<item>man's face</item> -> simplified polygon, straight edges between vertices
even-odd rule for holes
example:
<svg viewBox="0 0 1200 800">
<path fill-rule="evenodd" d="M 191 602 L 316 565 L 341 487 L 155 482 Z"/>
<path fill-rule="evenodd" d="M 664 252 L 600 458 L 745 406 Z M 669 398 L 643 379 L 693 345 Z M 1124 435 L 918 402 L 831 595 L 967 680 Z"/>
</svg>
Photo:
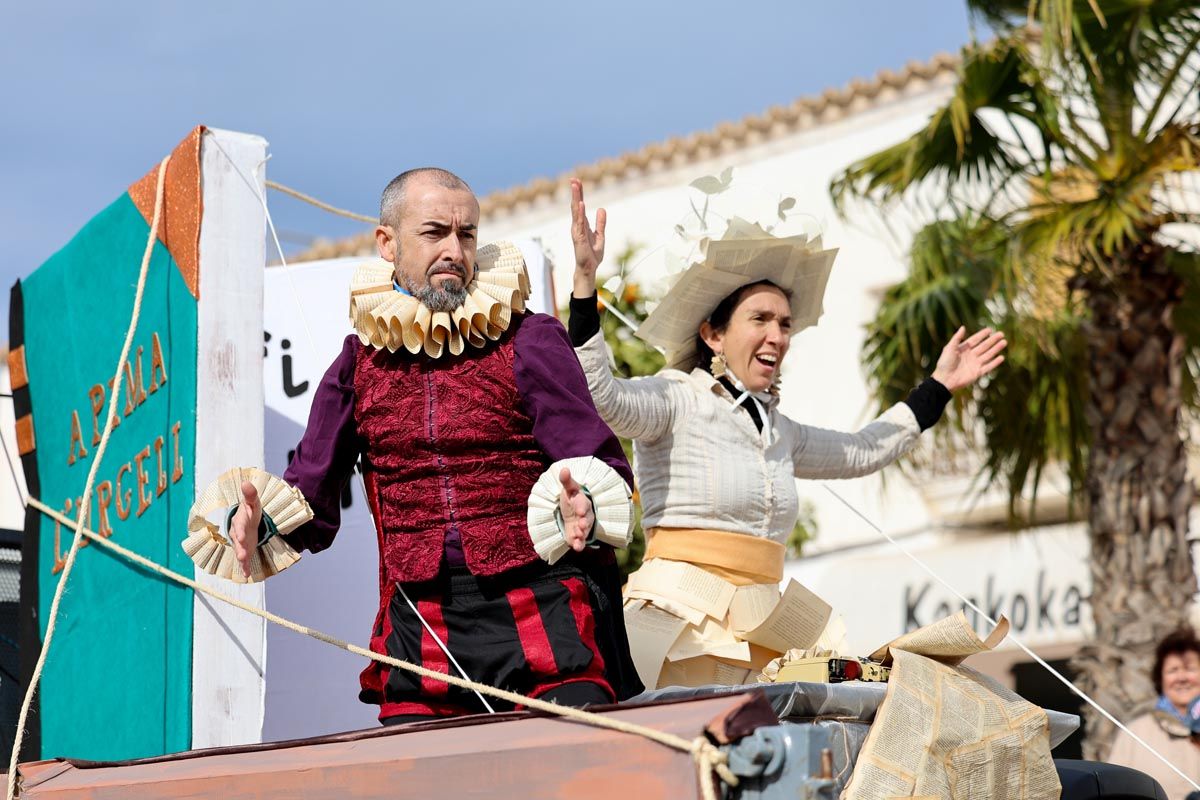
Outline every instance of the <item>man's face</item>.
<svg viewBox="0 0 1200 800">
<path fill-rule="evenodd" d="M 394 265 L 395 280 L 407 291 L 434 311 L 452 311 L 466 300 L 465 287 L 474 276 L 476 255 L 476 235 L 480 212 L 477 200 L 469 190 L 448 188 L 418 175 L 407 184 L 400 218 L 376 229 L 377 243 L 380 255 Z"/>
</svg>

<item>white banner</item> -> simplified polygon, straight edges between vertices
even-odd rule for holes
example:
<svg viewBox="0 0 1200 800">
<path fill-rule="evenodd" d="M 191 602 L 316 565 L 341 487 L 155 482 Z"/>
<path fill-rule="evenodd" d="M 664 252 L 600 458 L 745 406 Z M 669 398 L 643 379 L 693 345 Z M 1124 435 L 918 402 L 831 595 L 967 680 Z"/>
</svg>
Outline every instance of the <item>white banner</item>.
<svg viewBox="0 0 1200 800">
<path fill-rule="evenodd" d="M 991 617 L 1007 616 L 1013 633 L 1030 647 L 1081 643 L 1092 634 L 1092 621 L 1087 599 L 1091 585 L 1088 563 L 1088 543 L 1084 525 L 1080 523 L 1045 527 L 1013 533 L 942 533 L 902 541 L 906 548 Z M 866 548 L 789 562 L 784 578 L 795 578 L 824 599 L 844 618 L 852 651 L 863 656 L 903 633 L 964 609 L 962 601 L 888 542 Z M 989 625 L 968 608 L 964 611 L 980 633 L 986 633 Z M 997 649 L 1016 647 L 1009 639 Z"/>
<path fill-rule="evenodd" d="M 281 476 L 306 426 L 313 393 L 351 330 L 348 320 L 348 288 L 352 273 L 366 258 L 346 258 L 266 269 L 264 313 L 265 468 Z M 348 484 L 342 498 L 342 524 L 334 546 L 318 554 L 304 553 L 301 561 L 265 584 L 268 610 L 350 642 L 367 646 L 378 606 L 379 562 L 377 539 L 357 477 Z M 266 742 L 377 726 L 377 707 L 358 702 L 358 674 L 366 665 L 365 659 L 271 625 L 267 633 L 266 702 L 263 738 Z M 537 242 L 520 241 L 532 283 L 531 310 L 553 313 L 554 304 L 549 264 Z"/>
</svg>

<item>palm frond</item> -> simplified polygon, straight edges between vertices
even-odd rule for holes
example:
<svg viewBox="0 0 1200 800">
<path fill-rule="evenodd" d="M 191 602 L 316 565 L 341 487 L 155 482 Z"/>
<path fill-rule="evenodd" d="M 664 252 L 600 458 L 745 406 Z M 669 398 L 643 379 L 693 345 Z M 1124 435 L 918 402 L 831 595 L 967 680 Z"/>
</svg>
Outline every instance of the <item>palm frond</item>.
<svg viewBox="0 0 1200 800">
<path fill-rule="evenodd" d="M 977 328 L 991 323 L 988 301 L 997 287 L 1003 283 L 1002 254 L 1007 242 L 1007 230 L 996 222 L 984 219 L 959 219 L 930 224 L 916 235 L 911 250 L 910 276 L 887 290 L 877 315 L 867 327 L 864 358 L 875 396 L 882 409 L 902 400 L 910 389 L 931 373 L 942 348 L 959 327 Z"/>
<path fill-rule="evenodd" d="M 977 412 L 983 425 L 986 454 L 982 472 L 985 481 L 1001 481 L 1009 492 L 1010 513 L 1015 513 L 1016 501 L 1028 489 L 1034 508 L 1041 478 L 1050 464 L 1057 464 L 1065 469 L 1073 496 L 1084 488 L 1090 431 L 1084 412 L 1087 391 L 1086 346 L 1080 327 L 1082 317 L 1070 309 L 1050 319 L 1038 321 L 1023 317 L 1010 317 L 1000 323 L 1010 336 L 1003 378 L 989 383 L 986 391 L 977 393 Z"/>
<path fill-rule="evenodd" d="M 1089 257 L 1081 266 L 1103 272 L 1107 260 L 1118 251 L 1154 238 L 1160 223 L 1156 221 L 1157 198 L 1167 184 L 1169 174 L 1190 172 L 1200 167 L 1200 146 L 1195 133 L 1184 127 L 1174 125 L 1165 129 L 1119 164 L 1120 171 L 1101 177 L 1079 169 L 1061 170 L 1035 188 L 1035 197 L 1026 209 L 1026 218 L 1015 226 L 1027 251 L 1048 255 L 1060 253 L 1064 248 Z"/>
<path fill-rule="evenodd" d="M 915 184 L 938 179 L 959 183 L 1003 182 L 1005 177 L 1024 170 L 1033 154 L 1021 153 L 992 129 L 983 113 L 990 110 L 1040 122 L 1048 116 L 1045 106 L 1053 101 L 1052 96 L 1025 82 L 1024 57 L 1020 44 L 1002 43 L 966 50 L 958 86 L 947 104 L 935 112 L 924 128 L 898 144 L 851 165 L 831 183 L 831 193 L 839 209 L 850 196 L 872 196 L 885 203 L 899 198 Z"/>
</svg>

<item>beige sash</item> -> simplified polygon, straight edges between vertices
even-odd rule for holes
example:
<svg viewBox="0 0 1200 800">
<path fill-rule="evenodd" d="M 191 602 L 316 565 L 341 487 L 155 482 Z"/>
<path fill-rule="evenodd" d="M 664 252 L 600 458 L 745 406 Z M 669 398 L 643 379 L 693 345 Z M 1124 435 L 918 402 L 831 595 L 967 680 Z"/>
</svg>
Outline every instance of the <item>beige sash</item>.
<svg viewBox="0 0 1200 800">
<path fill-rule="evenodd" d="M 652 528 L 647 531 L 647 547 L 644 559 L 660 558 L 691 563 L 738 586 L 765 583 L 777 584 L 782 580 L 785 555 L 785 546 L 772 540 L 747 534 L 700 529 Z"/>
</svg>

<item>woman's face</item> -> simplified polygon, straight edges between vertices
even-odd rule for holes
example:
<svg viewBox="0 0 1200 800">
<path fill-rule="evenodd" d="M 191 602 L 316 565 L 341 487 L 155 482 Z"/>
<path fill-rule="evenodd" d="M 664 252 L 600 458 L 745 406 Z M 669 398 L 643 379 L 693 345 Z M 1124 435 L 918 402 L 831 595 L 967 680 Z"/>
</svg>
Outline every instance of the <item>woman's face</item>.
<svg viewBox="0 0 1200 800">
<path fill-rule="evenodd" d="M 789 346 L 791 327 L 790 304 L 782 291 L 774 286 L 758 285 L 748 289 L 738 302 L 725 329 L 717 333 L 707 321 L 701 327 L 700 334 L 714 353 L 723 353 L 729 368 L 749 391 L 760 392 L 768 389 L 778 373 Z"/>
<path fill-rule="evenodd" d="M 1200 653 L 1193 651 L 1168 654 L 1164 659 L 1161 674 L 1164 695 L 1171 704 L 1182 710 L 1186 710 L 1188 704 L 1200 695 Z"/>
</svg>

